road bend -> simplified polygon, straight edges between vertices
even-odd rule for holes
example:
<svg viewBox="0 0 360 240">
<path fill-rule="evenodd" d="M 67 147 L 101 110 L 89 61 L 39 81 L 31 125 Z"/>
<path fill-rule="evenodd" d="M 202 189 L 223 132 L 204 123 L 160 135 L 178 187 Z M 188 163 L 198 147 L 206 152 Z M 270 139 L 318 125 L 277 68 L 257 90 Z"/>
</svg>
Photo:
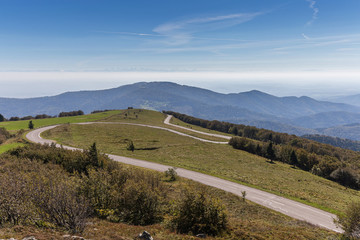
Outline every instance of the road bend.
<svg viewBox="0 0 360 240">
<path fill-rule="evenodd" d="M 199 182 L 203 184 L 227 191 L 239 196 L 242 196 L 242 192 L 245 191 L 247 199 L 253 202 L 291 217 L 337 232 L 343 232 L 343 230 L 337 227 L 334 223 L 335 215 L 327 212 L 298 202 L 263 191 L 219 178 L 212 176 L 180 168 L 176 168 L 176 171 L 179 176 Z M 109 158 L 115 161 L 127 164 L 164 172 L 173 166 L 160 164 L 142 160 L 120 156 L 108 154 Z M 55 143 L 57 147 L 61 147 L 55 141 L 41 138 L 41 133 L 56 127 L 60 125 L 55 125 L 37 129 L 30 132 L 25 137 L 34 143 L 47 144 Z M 184 133 L 179 132 L 161 127 L 142 124 L 129 124 L 138 126 L 149 127 L 169 131 L 184 136 Z M 82 150 L 77 148 L 66 146 L 62 146 L 64 149 L 77 150 Z M 169 121 L 172 116 L 168 116 L 165 120 Z M 188 135 L 186 136 L 200 140 L 195 137 Z M 193 130 L 200 134 L 204 134 L 199 131 Z M 218 137 L 223 135 L 214 134 Z M 81 123 L 84 124 L 93 124 L 91 123 Z M 207 143 L 210 140 L 206 140 Z"/>
</svg>

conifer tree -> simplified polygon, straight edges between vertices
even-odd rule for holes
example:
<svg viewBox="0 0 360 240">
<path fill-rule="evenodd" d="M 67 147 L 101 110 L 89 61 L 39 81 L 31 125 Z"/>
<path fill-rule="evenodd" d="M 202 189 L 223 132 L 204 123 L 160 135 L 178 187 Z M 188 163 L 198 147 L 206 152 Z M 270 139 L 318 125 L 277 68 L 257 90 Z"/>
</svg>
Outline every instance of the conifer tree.
<svg viewBox="0 0 360 240">
<path fill-rule="evenodd" d="M 295 152 L 294 149 L 291 153 L 290 158 L 290 164 L 294 166 L 294 167 L 298 164 L 298 160 Z"/>
<path fill-rule="evenodd" d="M 99 167 L 99 158 L 97 149 L 95 141 L 91 146 L 89 150 L 89 155 L 90 161 L 92 166 Z"/>
<path fill-rule="evenodd" d="M 273 143 L 270 141 L 266 151 L 267 155 L 267 159 L 268 157 L 272 163 L 275 158 L 275 152 L 273 148 Z"/>
<path fill-rule="evenodd" d="M 28 125 L 29 129 L 33 129 L 34 128 L 34 124 L 33 124 L 32 120 L 30 120 Z"/>
</svg>

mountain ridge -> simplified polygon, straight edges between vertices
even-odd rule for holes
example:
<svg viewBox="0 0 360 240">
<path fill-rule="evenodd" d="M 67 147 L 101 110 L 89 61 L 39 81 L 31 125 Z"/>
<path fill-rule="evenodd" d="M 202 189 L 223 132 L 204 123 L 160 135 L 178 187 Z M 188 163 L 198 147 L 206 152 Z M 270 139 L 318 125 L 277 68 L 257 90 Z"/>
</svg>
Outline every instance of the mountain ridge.
<svg viewBox="0 0 360 240">
<path fill-rule="evenodd" d="M 324 101 L 319 101 L 306 96 L 298 97 L 291 96 L 283 97 L 278 97 L 256 90 L 244 92 L 224 94 L 206 89 L 169 82 L 139 82 L 114 88 L 101 90 L 90 90 L 66 92 L 58 95 L 52 96 L 19 99 L 13 98 L 0 98 L 0 113 L 7 118 L 14 116 L 22 116 L 42 114 L 55 115 L 64 111 L 82 110 L 86 113 L 96 110 L 107 109 L 121 109 L 129 107 L 143 108 L 155 110 L 170 110 L 183 113 L 197 117 L 212 120 L 228 121 L 236 123 L 245 123 L 256 126 L 272 126 L 271 130 L 299 135 L 310 134 L 323 134 L 318 128 L 332 128 L 346 124 L 355 124 L 360 123 L 360 107 L 342 103 L 335 103 Z"/>
</svg>

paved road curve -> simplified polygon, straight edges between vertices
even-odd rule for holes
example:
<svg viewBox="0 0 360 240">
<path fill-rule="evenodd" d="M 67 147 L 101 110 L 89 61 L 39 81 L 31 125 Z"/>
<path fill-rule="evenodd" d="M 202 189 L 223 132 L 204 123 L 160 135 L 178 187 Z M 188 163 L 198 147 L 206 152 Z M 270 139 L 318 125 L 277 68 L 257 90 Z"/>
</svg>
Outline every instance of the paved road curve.
<svg viewBox="0 0 360 240">
<path fill-rule="evenodd" d="M 190 131 L 204 135 L 216 137 L 225 139 L 230 140 L 231 138 L 230 136 L 226 136 L 218 134 L 215 134 L 203 132 L 197 130 L 191 129 L 177 125 L 173 124 L 170 123 L 171 118 L 173 117 L 172 115 L 168 115 L 166 119 L 164 121 L 165 124 L 182 129 L 189 131 Z"/>
<path fill-rule="evenodd" d="M 342 232 L 333 222 L 333 220 L 336 216 L 332 214 L 310 206 L 291 200 L 266 192 L 236 183 L 200 173 L 180 168 L 177 168 L 177 172 L 179 176 L 186 178 L 211 186 L 233 193 L 239 196 L 242 196 L 242 191 L 246 191 L 246 198 L 251 201 L 289 216 L 297 219 L 306 221 L 313 224 L 338 232 Z M 156 163 L 136 159 L 109 154 L 108 156 L 112 159 L 119 162 L 151 169 L 159 171 L 164 171 L 172 167 Z M 41 138 L 40 134 L 45 131 L 54 128 L 59 125 L 44 127 L 29 132 L 26 136 L 29 140 L 37 143 L 46 144 L 54 143 L 54 141 Z M 63 146 L 64 148 L 73 150 L 78 149 L 73 147 Z M 151 126 L 141 124 L 141 126 L 153 127 L 162 129 L 161 127 Z M 57 146 L 61 146 L 58 143 Z"/>
</svg>

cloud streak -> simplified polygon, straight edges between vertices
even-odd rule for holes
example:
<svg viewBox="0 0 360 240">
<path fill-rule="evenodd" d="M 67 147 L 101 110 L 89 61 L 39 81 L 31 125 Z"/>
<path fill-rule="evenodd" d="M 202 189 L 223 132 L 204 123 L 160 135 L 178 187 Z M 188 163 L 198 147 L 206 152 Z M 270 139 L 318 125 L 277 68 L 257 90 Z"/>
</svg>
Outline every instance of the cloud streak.
<svg viewBox="0 0 360 240">
<path fill-rule="evenodd" d="M 309 7 L 313 12 L 312 19 L 308 21 L 306 25 L 312 25 L 315 20 L 319 18 L 318 17 L 319 10 L 316 6 L 316 1 L 314 0 L 305 0 L 309 3 Z"/>
<path fill-rule="evenodd" d="M 194 38 L 193 34 L 201 32 L 212 31 L 216 30 L 230 27 L 234 26 L 250 21 L 256 17 L 262 15 L 262 12 L 257 12 L 255 13 L 241 13 L 224 15 L 209 17 L 195 18 L 172 22 L 165 23 L 158 26 L 153 29 L 153 33 L 154 32 L 160 35 L 167 36 L 169 45 L 182 45 L 190 42 Z"/>
</svg>

